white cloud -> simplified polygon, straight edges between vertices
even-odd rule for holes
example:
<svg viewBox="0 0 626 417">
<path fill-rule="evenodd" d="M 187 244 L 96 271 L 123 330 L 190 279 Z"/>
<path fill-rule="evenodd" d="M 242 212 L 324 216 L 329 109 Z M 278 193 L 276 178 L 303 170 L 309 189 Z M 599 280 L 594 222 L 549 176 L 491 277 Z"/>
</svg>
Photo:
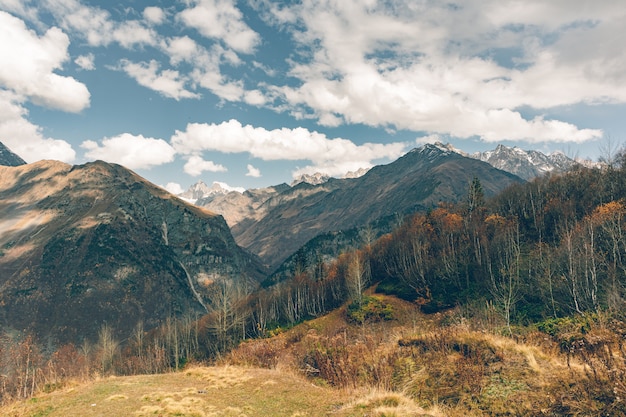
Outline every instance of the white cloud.
<svg viewBox="0 0 626 417">
<path fill-rule="evenodd" d="M 37 20 L 38 12 L 37 7 L 31 7 L 28 5 L 28 1 L 20 0 L 0 0 L 0 9 L 7 11 L 13 14 L 24 18 L 33 21 Z"/>
<path fill-rule="evenodd" d="M 73 162 L 76 155 L 70 144 L 66 141 L 44 137 L 39 126 L 33 124 L 26 119 L 27 111 L 20 102 L 21 98 L 13 92 L 0 88 L 0 140 L 14 152 L 28 162 L 34 162 L 43 159 L 47 159 L 58 160 L 69 163 Z"/>
<path fill-rule="evenodd" d="M 187 36 L 180 37 L 168 38 L 163 41 L 161 46 L 165 53 L 167 53 L 170 58 L 170 63 L 173 65 L 177 65 L 183 61 L 192 62 L 198 56 L 200 49 L 196 42 Z"/>
<path fill-rule="evenodd" d="M 0 74 L 0 85 L 28 97 L 37 104 L 70 112 L 78 112 L 89 106 L 90 94 L 85 85 L 70 77 L 58 75 L 54 71 L 61 69 L 63 63 L 67 61 L 69 57 L 67 51 L 69 44 L 69 39 L 61 30 L 55 27 L 48 29 L 44 35 L 40 37 L 35 32 L 28 29 L 23 21 L 5 12 L 0 11 Z"/>
<path fill-rule="evenodd" d="M 198 98 L 199 95 L 188 90 L 185 87 L 187 80 L 175 70 L 162 70 L 159 74 L 159 64 L 156 60 L 152 60 L 148 63 L 143 62 L 139 63 L 134 63 L 123 59 L 120 63 L 120 68 L 128 75 L 133 78 L 141 85 L 158 92 L 165 96 L 178 100 L 186 98 Z"/>
<path fill-rule="evenodd" d="M 248 104 L 255 106 L 261 106 L 265 104 L 266 100 L 262 92 L 258 90 L 249 90 L 244 93 L 244 101 Z"/>
<path fill-rule="evenodd" d="M 213 184 L 217 184 L 218 185 L 225 190 L 229 191 L 230 192 L 234 191 L 240 193 L 242 193 L 246 191 L 246 189 L 242 187 L 233 187 L 226 183 L 218 181 L 214 181 Z"/>
<path fill-rule="evenodd" d="M 184 171 L 188 174 L 192 176 L 200 176 L 204 171 L 213 172 L 226 172 L 227 170 L 225 167 L 219 164 L 215 164 L 213 161 L 209 161 L 203 160 L 200 156 L 196 155 L 191 155 L 184 166 Z"/>
<path fill-rule="evenodd" d="M 127 133 L 117 136 L 103 139 L 100 146 L 97 142 L 90 140 L 84 141 L 81 145 L 82 148 L 86 149 L 85 156 L 92 159 L 98 159 L 120 164 L 131 169 L 146 169 L 173 161 L 175 154 L 175 150 L 165 141 L 161 139 L 150 138 L 146 138 L 141 135 L 134 135 Z"/>
<path fill-rule="evenodd" d="M 106 11 L 98 8 L 85 6 L 81 4 L 79 0 L 43 0 L 48 9 L 60 23 L 65 30 L 81 34 L 88 42 L 92 46 L 106 46 L 112 42 L 112 36 L 115 30 L 115 26 L 114 22 L 110 20 L 110 14 Z"/>
<path fill-rule="evenodd" d="M 236 119 L 218 124 L 202 124 L 194 123 L 188 124 L 185 131 L 176 131 L 170 141 L 178 153 L 194 155 L 204 151 L 217 151 L 225 153 L 248 153 L 253 156 L 265 160 L 307 160 L 313 162 L 310 168 L 332 175 L 340 175 L 350 170 L 372 166 L 372 161 L 379 159 L 395 159 L 406 151 L 407 143 L 378 144 L 368 143 L 357 145 L 348 140 L 340 138 L 329 139 L 323 133 L 311 132 L 304 128 L 267 130 L 263 128 L 248 125 L 243 126 Z"/>
<path fill-rule="evenodd" d="M 202 69 L 196 69 L 191 73 L 191 78 L 202 87 L 207 89 L 220 98 L 227 101 L 240 101 L 242 97 L 245 93 L 245 89 L 241 81 L 229 81 L 220 72 L 213 72 Z"/>
<path fill-rule="evenodd" d="M 150 28 L 145 27 L 140 21 L 126 21 L 126 22 L 118 23 L 112 34 L 112 39 L 119 43 L 122 47 L 129 49 L 136 45 L 156 45 L 157 34 Z"/>
<path fill-rule="evenodd" d="M 181 194 L 186 190 L 178 183 L 172 182 L 168 182 L 163 188 L 172 194 L 176 195 Z"/>
<path fill-rule="evenodd" d="M 291 33 L 297 43 L 298 59 L 292 59 L 289 75 L 300 81 L 284 86 L 269 87 L 278 111 L 289 110 L 295 117 L 314 118 L 324 125 L 361 124 L 469 137 L 477 136 L 490 141 L 512 139 L 530 141 L 584 141 L 600 137 L 603 132 L 598 129 L 582 129 L 570 123 L 544 118 L 524 118 L 518 109 L 528 107 L 540 110 L 581 103 L 626 102 L 626 52 L 620 40 L 626 35 L 626 14 L 621 6 L 611 2 L 590 5 L 588 1 L 495 1 L 469 0 L 452 8 L 448 2 L 437 0 L 429 2 L 397 1 L 321 0 L 280 7 L 266 1 L 266 21 Z"/>
<path fill-rule="evenodd" d="M 117 22 L 112 19 L 109 12 L 100 8 L 83 5 L 79 0 L 43 0 L 46 6 L 65 30 L 83 36 L 91 46 L 107 46 L 113 42 L 117 42 L 125 48 L 129 49 L 137 45 L 154 45 L 157 41 L 157 33 L 151 28 L 146 27 L 140 21 L 132 20 Z"/>
<path fill-rule="evenodd" d="M 233 63 L 233 56 L 218 45 L 214 45 L 208 50 L 189 37 L 166 38 L 160 44 L 161 49 L 169 56 L 171 65 L 177 66 L 183 62 L 189 63 L 192 68 L 188 75 L 189 81 L 194 85 L 208 90 L 220 98 L 227 101 L 239 101 L 244 98 L 254 104 L 258 103 L 263 99 L 261 93 L 257 91 L 246 92 L 241 80 L 230 80 L 222 74 L 221 65 L 225 60 Z"/>
<path fill-rule="evenodd" d="M 74 61 L 81 69 L 89 71 L 95 70 L 95 56 L 91 53 L 87 54 L 78 56 Z"/>
<path fill-rule="evenodd" d="M 165 12 L 161 8 L 153 6 L 145 8 L 143 12 L 143 16 L 145 20 L 152 24 L 159 25 L 164 22 L 166 17 Z"/>
<path fill-rule="evenodd" d="M 178 14 L 178 18 L 186 25 L 197 30 L 205 37 L 222 40 L 227 46 L 239 52 L 248 53 L 252 53 L 255 47 L 261 41 L 259 35 L 250 28 L 243 20 L 243 16 L 241 12 L 236 6 L 234 0 L 196 0 L 191 2 L 194 6 L 184 10 Z"/>
<path fill-rule="evenodd" d="M 257 168 L 250 164 L 248 164 L 247 167 L 247 171 L 246 176 L 257 178 L 261 177 L 261 171 Z"/>
</svg>

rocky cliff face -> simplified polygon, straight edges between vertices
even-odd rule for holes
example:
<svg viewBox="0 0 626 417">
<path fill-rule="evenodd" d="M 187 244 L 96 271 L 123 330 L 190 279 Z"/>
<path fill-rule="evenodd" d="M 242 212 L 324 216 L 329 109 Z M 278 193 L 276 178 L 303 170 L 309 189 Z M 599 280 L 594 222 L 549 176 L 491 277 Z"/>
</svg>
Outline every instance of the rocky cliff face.
<svg viewBox="0 0 626 417">
<path fill-rule="evenodd" d="M 138 321 L 143 321 L 146 328 L 154 327 L 167 317 L 189 312 L 204 312 L 206 307 L 206 287 L 215 279 L 224 277 L 228 279 L 262 278 L 263 272 L 257 259 L 236 245 L 222 216 L 189 204 L 118 165 L 96 162 L 74 167 L 59 162 L 43 161 L 16 167 L 0 167 L 0 325 L 35 332 L 39 337 L 61 342 L 95 338 L 101 326 L 105 322 L 122 334 L 128 334 Z"/>
</svg>

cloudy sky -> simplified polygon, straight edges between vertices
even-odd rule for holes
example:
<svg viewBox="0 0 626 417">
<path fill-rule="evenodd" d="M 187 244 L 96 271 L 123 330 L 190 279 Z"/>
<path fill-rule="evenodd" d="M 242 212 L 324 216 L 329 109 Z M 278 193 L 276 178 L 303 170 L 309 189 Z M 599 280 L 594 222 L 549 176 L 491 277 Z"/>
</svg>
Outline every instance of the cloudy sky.
<svg viewBox="0 0 626 417">
<path fill-rule="evenodd" d="M 98 159 L 124 164 L 157 184 L 185 188 L 200 179 L 249 188 L 288 182 L 299 173 L 320 171 L 334 176 L 393 160 L 422 143 L 440 139 L 468 152 L 495 148 L 498 143 L 549 152 L 560 149 L 570 156 L 597 158 L 601 149 L 626 139 L 626 8 L 621 0 L 308 0 L 275 2 L 264 0 L 0 0 L 0 141 L 27 160 L 56 159 L 76 164 Z"/>
</svg>

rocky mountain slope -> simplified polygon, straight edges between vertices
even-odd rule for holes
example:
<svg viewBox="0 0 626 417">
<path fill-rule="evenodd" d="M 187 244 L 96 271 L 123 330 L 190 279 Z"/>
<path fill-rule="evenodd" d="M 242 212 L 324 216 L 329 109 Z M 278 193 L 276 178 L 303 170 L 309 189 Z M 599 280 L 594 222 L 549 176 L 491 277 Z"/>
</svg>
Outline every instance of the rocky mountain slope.
<svg viewBox="0 0 626 417">
<path fill-rule="evenodd" d="M 443 201 L 457 201 L 466 197 L 469 184 L 474 176 L 479 178 L 487 195 L 492 195 L 514 182 L 521 181 L 518 177 L 494 168 L 488 164 L 471 158 L 464 157 L 441 146 L 426 145 L 412 151 L 391 164 L 375 167 L 359 178 L 351 179 L 331 179 L 320 185 L 301 183 L 293 187 L 286 186 L 263 195 L 266 201 L 257 200 L 250 216 L 243 216 L 235 223 L 231 223 L 231 229 L 238 243 L 261 257 L 270 268 L 275 268 L 291 254 L 310 239 L 321 233 L 349 229 L 395 213 L 402 214 L 432 207 Z M 221 213 L 213 202 L 206 207 Z"/>
<path fill-rule="evenodd" d="M 547 155 L 541 152 L 533 150 L 526 150 L 516 147 L 511 148 L 503 145 L 498 145 L 494 151 L 479 152 L 469 155 L 473 158 L 484 161 L 497 168 L 514 174 L 522 178 L 527 180 L 550 173 L 562 173 L 568 171 L 578 163 L 575 160 L 568 157 L 561 152 L 556 152 Z"/>
<path fill-rule="evenodd" d="M 119 165 L 97 162 L 75 167 L 51 160 L 15 167 L 0 167 L 0 326 L 32 331 L 41 338 L 79 342 L 83 337 L 93 339 L 104 322 L 123 334 L 128 332 L 141 320 L 148 329 L 169 317 L 189 312 L 206 312 L 207 285 L 217 278 L 242 279 L 246 277 L 261 279 L 262 273 L 257 259 L 236 245 L 228 227 L 222 217 L 183 201 Z"/>
<path fill-rule="evenodd" d="M 269 207 L 263 204 L 273 196 L 285 192 L 290 189 L 290 185 L 284 184 L 263 188 L 246 190 L 242 193 L 236 191 L 232 191 L 225 194 L 216 194 L 196 200 L 196 205 L 206 208 L 223 216 L 229 226 L 232 227 L 236 224 L 245 219 L 261 219 Z"/>
<path fill-rule="evenodd" d="M 0 143 L 0 166 L 17 166 L 27 164 L 24 160 L 16 154 L 14 153 L 1 142 Z"/>
</svg>

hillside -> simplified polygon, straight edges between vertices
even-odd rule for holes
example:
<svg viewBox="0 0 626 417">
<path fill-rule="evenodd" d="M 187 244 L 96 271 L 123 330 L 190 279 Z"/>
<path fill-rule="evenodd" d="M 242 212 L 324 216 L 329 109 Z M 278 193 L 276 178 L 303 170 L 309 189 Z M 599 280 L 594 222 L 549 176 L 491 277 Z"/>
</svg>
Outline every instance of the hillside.
<svg viewBox="0 0 626 417">
<path fill-rule="evenodd" d="M 518 177 L 492 167 L 487 163 L 466 157 L 434 145 L 426 145 L 410 152 L 393 163 L 375 167 L 359 178 L 351 179 L 332 179 L 320 185 L 302 183 L 277 194 L 272 194 L 260 207 L 262 217 L 257 216 L 240 221 L 232 227 L 233 234 L 238 243 L 260 257 L 272 270 L 309 240 L 322 233 L 343 230 L 364 225 L 380 218 L 396 214 L 401 215 L 434 207 L 441 202 L 457 202 L 466 199 L 469 185 L 474 177 L 478 177 L 487 196 L 493 195 L 510 185 L 522 181 Z"/>
<path fill-rule="evenodd" d="M 105 322 L 121 336 L 127 335 L 141 321 L 147 330 L 160 324 L 167 318 L 187 313 L 207 313 L 207 285 L 218 279 L 240 280 L 244 277 L 260 279 L 262 272 L 256 259 L 237 246 L 222 217 L 184 202 L 119 165 L 97 162 L 74 166 L 52 161 L 14 167 L 0 167 L 0 324 L 6 329 L 26 330 L 51 343 L 94 339 Z"/>
<path fill-rule="evenodd" d="M 273 337 L 244 342 L 214 366 L 202 367 L 192 365 L 179 372 L 121 377 L 101 377 L 83 382 L 57 380 L 52 373 L 47 384 L 31 398 L 0 406 L 0 415 L 11 417 L 41 416 L 58 417 L 86 415 L 104 417 L 129 416 L 263 416 L 412 417 L 416 416 L 449 417 L 469 417 L 489 415 L 622 415 L 626 410 L 620 398 L 625 393 L 623 355 L 618 348 L 620 342 L 613 335 L 616 317 L 602 316 L 577 317 L 570 320 L 544 322 L 541 326 L 522 328 L 515 339 L 498 335 L 498 322 L 487 316 L 468 318 L 460 307 L 437 315 L 424 315 L 416 305 L 393 298 L 367 293 L 368 300 L 376 300 L 386 309 L 385 318 L 372 316 L 363 323 L 356 323 L 351 308 L 345 306 L 317 319 L 306 321 L 286 331 L 276 329 Z M 614 356 L 607 364 L 604 349 L 613 350 Z"/>
</svg>

